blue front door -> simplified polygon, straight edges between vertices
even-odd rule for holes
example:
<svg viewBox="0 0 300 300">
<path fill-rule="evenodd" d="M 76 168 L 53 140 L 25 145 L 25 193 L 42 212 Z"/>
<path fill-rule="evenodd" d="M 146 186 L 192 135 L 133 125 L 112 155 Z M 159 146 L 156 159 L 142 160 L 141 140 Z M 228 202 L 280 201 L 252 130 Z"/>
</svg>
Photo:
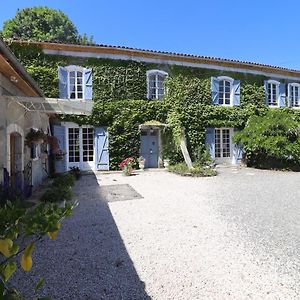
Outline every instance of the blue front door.
<svg viewBox="0 0 300 300">
<path fill-rule="evenodd" d="M 152 129 L 148 129 L 150 130 L 142 130 L 141 133 L 141 156 L 144 157 L 145 161 L 145 168 L 157 168 L 158 166 L 159 155 L 158 138 L 158 130 Z"/>
</svg>

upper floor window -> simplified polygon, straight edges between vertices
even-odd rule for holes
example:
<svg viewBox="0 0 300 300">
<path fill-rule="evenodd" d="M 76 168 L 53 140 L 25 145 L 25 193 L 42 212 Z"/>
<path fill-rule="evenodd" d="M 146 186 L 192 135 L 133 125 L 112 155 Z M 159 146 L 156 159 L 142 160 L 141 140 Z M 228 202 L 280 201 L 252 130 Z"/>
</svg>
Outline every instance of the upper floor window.
<svg viewBox="0 0 300 300">
<path fill-rule="evenodd" d="M 147 98 L 150 99 L 161 99 L 164 97 L 165 93 L 165 86 L 164 82 L 166 78 L 169 75 L 166 72 L 158 70 L 150 70 L 148 71 L 147 72 Z"/>
<path fill-rule="evenodd" d="M 231 103 L 231 81 L 225 79 L 219 81 L 219 104 L 222 105 L 230 105 Z"/>
<path fill-rule="evenodd" d="M 267 97 L 268 105 L 271 106 L 278 106 L 278 101 L 279 87 L 279 83 L 272 82 L 268 82 L 267 87 Z"/>
<path fill-rule="evenodd" d="M 235 80 L 229 77 L 225 76 L 222 76 L 218 77 L 212 77 L 211 81 L 212 99 L 213 104 L 218 105 L 232 106 L 236 105 L 240 105 L 240 82 L 239 80 Z"/>
<path fill-rule="evenodd" d="M 77 99 L 92 100 L 92 70 L 83 67 L 71 65 L 66 67 L 59 67 L 58 71 L 59 75 L 59 88 L 60 98 L 67 99 Z"/>
<path fill-rule="evenodd" d="M 292 107 L 300 107 L 300 84 L 296 83 L 290 83 L 288 87 L 288 96 L 291 108 Z"/>
<path fill-rule="evenodd" d="M 271 107 L 284 107 L 285 105 L 285 84 L 279 82 L 275 80 L 269 80 L 265 81 L 266 101 L 268 106 Z"/>
<path fill-rule="evenodd" d="M 70 99 L 83 99 L 83 70 L 78 70 L 74 69 L 76 70 L 70 70 L 68 73 L 69 78 L 68 79 L 68 94 Z"/>
</svg>

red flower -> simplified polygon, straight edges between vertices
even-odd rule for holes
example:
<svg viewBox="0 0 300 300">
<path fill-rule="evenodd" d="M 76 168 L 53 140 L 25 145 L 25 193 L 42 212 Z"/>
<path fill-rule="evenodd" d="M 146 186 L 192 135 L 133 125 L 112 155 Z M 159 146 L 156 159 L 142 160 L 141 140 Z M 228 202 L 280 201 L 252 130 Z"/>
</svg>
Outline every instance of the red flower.
<svg viewBox="0 0 300 300">
<path fill-rule="evenodd" d="M 133 163 L 134 165 L 135 159 L 133 157 L 129 157 L 129 158 L 124 159 L 120 164 L 119 166 L 122 171 L 124 167 L 132 167 Z"/>
</svg>

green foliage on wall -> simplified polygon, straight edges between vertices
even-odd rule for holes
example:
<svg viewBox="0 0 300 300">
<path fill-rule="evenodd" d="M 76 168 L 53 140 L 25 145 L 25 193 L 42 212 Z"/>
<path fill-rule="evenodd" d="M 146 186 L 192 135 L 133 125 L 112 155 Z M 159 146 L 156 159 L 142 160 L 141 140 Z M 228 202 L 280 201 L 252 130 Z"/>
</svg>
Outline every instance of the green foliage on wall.
<svg viewBox="0 0 300 300">
<path fill-rule="evenodd" d="M 147 121 L 154 120 L 170 124 L 165 133 L 164 156 L 174 163 L 183 160 L 179 148 L 179 144 L 182 128 L 185 130 L 189 151 L 194 161 L 199 155 L 199 151 L 203 151 L 204 147 L 205 131 L 207 127 L 233 127 L 243 129 L 251 116 L 264 116 L 269 109 L 265 106 L 265 95 L 263 84 L 264 76 L 187 67 L 149 64 L 141 62 L 88 58 L 81 58 L 52 55 L 45 55 L 37 46 L 12 44 L 12 49 L 48 97 L 58 97 L 58 83 L 57 70 L 58 66 L 77 65 L 93 68 L 93 98 L 95 103 L 93 112 L 90 117 L 74 116 L 62 116 L 62 120 L 75 122 L 79 124 L 91 124 L 95 126 L 108 126 L 109 136 L 110 167 L 115 170 L 122 159 L 129 156 L 138 157 L 140 145 L 140 133 L 137 126 Z M 220 76 L 224 75 L 241 80 L 241 105 L 236 107 L 215 106 L 211 104 L 211 76 Z M 169 76 L 166 83 L 167 94 L 163 101 L 146 100 L 146 71 L 152 69 L 160 69 L 168 72 Z M 299 113 L 287 109 L 296 118 L 299 122 Z"/>
</svg>

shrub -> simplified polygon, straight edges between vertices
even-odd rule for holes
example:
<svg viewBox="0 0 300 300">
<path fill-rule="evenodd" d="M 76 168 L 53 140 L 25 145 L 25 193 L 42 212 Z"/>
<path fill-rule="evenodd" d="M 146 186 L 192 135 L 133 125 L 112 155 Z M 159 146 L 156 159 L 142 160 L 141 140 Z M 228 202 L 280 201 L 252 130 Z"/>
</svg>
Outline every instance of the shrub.
<svg viewBox="0 0 300 300">
<path fill-rule="evenodd" d="M 71 187 L 75 184 L 75 177 L 73 173 L 65 173 L 54 179 L 52 185 L 54 187 L 58 187 L 62 186 Z"/>
<path fill-rule="evenodd" d="M 173 165 L 169 166 L 169 170 L 170 172 L 178 174 L 182 176 L 204 177 L 214 176 L 217 174 L 215 170 L 209 167 L 205 166 L 204 167 L 196 163 L 193 166 L 194 168 L 190 170 L 186 164 L 184 163 L 180 163 Z"/>
<path fill-rule="evenodd" d="M 55 202 L 68 201 L 72 199 L 73 195 L 71 188 L 75 183 L 75 176 L 71 173 L 65 173 L 54 179 L 51 187 L 42 195 L 41 200 L 41 201 L 46 202 Z"/>
<path fill-rule="evenodd" d="M 45 192 L 41 198 L 41 201 L 45 202 L 49 202 L 53 203 L 54 202 L 69 201 L 72 199 L 73 195 L 71 188 L 68 186 L 55 186 L 57 187 L 52 187 Z"/>
<path fill-rule="evenodd" d="M 295 115 L 286 110 L 278 109 L 270 110 L 263 116 L 252 116 L 247 123 L 245 128 L 234 136 L 234 141 L 242 144 L 244 148 L 246 165 L 261 168 L 278 168 L 299 169 L 300 157 L 300 134 L 299 123 L 297 120 Z"/>
</svg>

